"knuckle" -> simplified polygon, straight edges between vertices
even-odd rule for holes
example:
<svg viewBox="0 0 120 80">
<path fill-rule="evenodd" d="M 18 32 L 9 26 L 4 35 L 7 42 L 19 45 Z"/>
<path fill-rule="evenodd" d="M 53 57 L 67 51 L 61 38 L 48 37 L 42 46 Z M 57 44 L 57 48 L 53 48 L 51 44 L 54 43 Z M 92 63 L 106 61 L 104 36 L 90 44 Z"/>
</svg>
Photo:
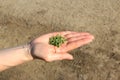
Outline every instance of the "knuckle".
<svg viewBox="0 0 120 80">
<path fill-rule="evenodd" d="M 68 34 L 67 33 L 66 38 L 69 38 L 73 35 Z"/>
<path fill-rule="evenodd" d="M 74 41 L 74 38 L 70 38 L 69 41 Z"/>
</svg>

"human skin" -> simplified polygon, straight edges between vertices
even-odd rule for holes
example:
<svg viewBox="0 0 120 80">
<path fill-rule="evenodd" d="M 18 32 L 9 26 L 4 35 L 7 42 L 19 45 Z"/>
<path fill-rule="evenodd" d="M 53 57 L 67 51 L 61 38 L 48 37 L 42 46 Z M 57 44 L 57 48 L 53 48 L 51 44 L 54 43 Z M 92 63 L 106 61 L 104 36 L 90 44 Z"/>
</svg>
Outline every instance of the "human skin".
<svg viewBox="0 0 120 80">
<path fill-rule="evenodd" d="M 61 31 L 63 32 L 55 32 L 46 34 L 39 37 L 33 40 L 28 44 L 12 48 L 0 50 L 0 71 L 2 71 L 9 68 L 23 63 L 26 62 L 33 60 L 37 58 L 38 59 L 43 60 L 47 62 L 51 62 L 54 61 L 67 59 L 68 60 L 73 60 L 73 56 L 67 52 L 77 48 L 89 43 L 94 39 L 94 36 L 89 33 L 83 32 L 79 33 L 81 32 L 65 31 Z M 59 47 L 54 46 L 49 44 L 49 38 L 53 36 L 56 36 L 58 34 L 65 38 L 67 41 L 58 48 Z"/>
</svg>

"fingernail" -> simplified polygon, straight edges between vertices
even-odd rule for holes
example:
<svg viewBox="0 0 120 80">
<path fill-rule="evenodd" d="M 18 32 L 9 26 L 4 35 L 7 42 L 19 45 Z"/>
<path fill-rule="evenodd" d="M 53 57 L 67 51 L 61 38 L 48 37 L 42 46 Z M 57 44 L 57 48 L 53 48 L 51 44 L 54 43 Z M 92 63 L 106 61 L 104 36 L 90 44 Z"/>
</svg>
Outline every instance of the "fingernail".
<svg viewBox="0 0 120 80">
<path fill-rule="evenodd" d="M 92 35 L 88 36 L 89 39 L 94 40 L 94 36 Z"/>
<path fill-rule="evenodd" d="M 73 56 L 72 56 L 68 59 L 73 60 Z"/>
<path fill-rule="evenodd" d="M 91 39 L 94 39 L 94 36 L 91 36 Z"/>
</svg>

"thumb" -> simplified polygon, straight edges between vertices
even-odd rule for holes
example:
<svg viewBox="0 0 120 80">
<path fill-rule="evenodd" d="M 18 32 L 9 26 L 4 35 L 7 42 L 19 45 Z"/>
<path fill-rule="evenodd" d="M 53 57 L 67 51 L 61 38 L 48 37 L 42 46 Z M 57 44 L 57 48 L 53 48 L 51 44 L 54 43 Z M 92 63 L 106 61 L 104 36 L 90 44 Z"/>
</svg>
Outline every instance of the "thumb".
<svg viewBox="0 0 120 80">
<path fill-rule="evenodd" d="M 69 60 L 73 60 L 73 56 L 68 53 L 57 53 L 53 55 L 53 60 L 61 60 L 65 59 Z"/>
</svg>

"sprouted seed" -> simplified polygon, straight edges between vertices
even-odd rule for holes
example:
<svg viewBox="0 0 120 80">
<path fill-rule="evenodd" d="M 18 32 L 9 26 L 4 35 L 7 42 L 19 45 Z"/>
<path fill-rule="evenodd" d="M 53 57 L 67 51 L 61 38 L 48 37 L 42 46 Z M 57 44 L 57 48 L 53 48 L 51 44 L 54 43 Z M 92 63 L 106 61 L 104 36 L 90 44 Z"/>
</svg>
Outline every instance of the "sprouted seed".
<svg viewBox="0 0 120 80">
<path fill-rule="evenodd" d="M 54 36 L 50 38 L 49 39 L 49 44 L 59 47 L 64 43 L 65 43 L 66 39 L 60 35 L 55 35 L 57 36 Z"/>
</svg>

